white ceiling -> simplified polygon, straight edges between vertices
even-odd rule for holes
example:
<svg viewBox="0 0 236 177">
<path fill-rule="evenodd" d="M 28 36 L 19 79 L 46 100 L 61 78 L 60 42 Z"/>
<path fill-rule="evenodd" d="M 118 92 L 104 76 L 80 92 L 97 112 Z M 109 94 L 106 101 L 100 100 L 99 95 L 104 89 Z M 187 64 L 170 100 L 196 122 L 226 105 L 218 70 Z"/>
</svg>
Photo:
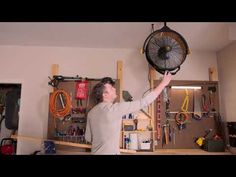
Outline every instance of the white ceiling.
<svg viewBox="0 0 236 177">
<path fill-rule="evenodd" d="M 138 49 L 142 48 L 144 41 L 151 32 L 151 24 L 154 24 L 154 30 L 160 29 L 165 24 L 158 22 L 127 22 L 121 23 L 115 22 L 109 23 L 111 22 L 89 22 L 85 23 L 79 22 L 36 22 L 25 23 L 21 22 L 0 22 L 0 45 L 26 45 L 49 46 L 81 47 L 90 48 L 127 48 Z M 203 50 L 218 51 L 234 41 L 229 39 L 229 30 L 232 26 L 236 27 L 234 23 L 218 23 L 209 22 L 211 23 L 201 22 L 168 22 L 167 26 L 181 34 L 186 40 L 191 50 Z"/>
</svg>

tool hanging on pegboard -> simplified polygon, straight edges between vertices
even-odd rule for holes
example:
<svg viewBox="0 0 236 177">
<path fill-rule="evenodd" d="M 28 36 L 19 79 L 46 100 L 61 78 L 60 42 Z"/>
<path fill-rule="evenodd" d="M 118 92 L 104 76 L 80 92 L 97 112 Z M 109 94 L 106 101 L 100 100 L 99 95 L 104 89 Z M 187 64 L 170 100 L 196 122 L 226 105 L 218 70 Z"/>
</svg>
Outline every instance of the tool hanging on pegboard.
<svg viewBox="0 0 236 177">
<path fill-rule="evenodd" d="M 54 126 L 55 131 L 55 135 L 56 137 L 60 136 L 64 136 L 65 134 L 65 133 L 58 130 L 57 121 L 58 120 L 62 121 L 63 123 L 66 121 L 70 120 L 71 116 L 71 113 L 70 115 L 72 105 L 71 102 L 71 98 L 67 91 L 66 91 L 62 89 L 57 89 L 50 95 L 49 104 L 49 109 L 52 115 Z M 57 102 L 59 100 L 61 105 L 60 108 Z"/>
<path fill-rule="evenodd" d="M 52 114 L 54 118 L 63 118 L 70 113 L 71 107 L 72 107 L 71 103 L 70 96 L 67 92 L 67 91 L 60 89 L 56 90 L 50 95 L 49 105 L 50 111 Z M 63 108 L 58 108 L 57 104 L 58 96 L 61 104 L 61 106 Z"/>
<path fill-rule="evenodd" d="M 75 81 L 73 82 L 82 81 L 83 79 L 83 78 L 78 76 L 78 75 L 75 77 L 71 77 L 59 75 L 54 75 L 53 78 L 49 77 L 48 77 L 50 81 L 49 80 L 48 85 L 50 85 L 55 88 L 58 88 L 58 86 L 60 83 L 61 82 L 70 82 Z M 86 81 L 99 81 L 102 79 L 88 78 L 86 76 L 85 80 L 86 78 Z"/>
<path fill-rule="evenodd" d="M 201 103 L 201 92 L 197 90 L 193 90 L 193 111 L 192 118 L 199 121 L 203 118 L 202 114 Z"/>
<path fill-rule="evenodd" d="M 162 140 L 162 148 L 164 144 L 169 144 L 167 143 L 172 142 L 173 145 L 175 145 L 175 128 L 170 125 L 168 119 L 172 118 L 171 117 L 170 108 L 170 97 L 168 95 L 168 87 L 165 87 L 164 91 L 163 89 L 163 100 L 166 106 L 165 117 L 166 115 L 166 124 L 165 124 L 162 126 L 163 130 L 163 135 L 164 133 Z"/>
<path fill-rule="evenodd" d="M 83 80 L 76 82 L 75 94 L 75 98 L 77 101 L 77 108 L 73 110 L 77 111 L 77 113 L 86 114 L 87 110 L 87 108 L 89 100 L 89 82 L 86 80 Z M 86 101 L 85 106 L 83 106 L 83 100 L 85 100 Z"/>
<path fill-rule="evenodd" d="M 54 75 L 53 78 L 49 77 L 47 77 L 51 80 L 47 83 L 50 85 L 55 88 L 58 88 L 59 83 L 62 82 L 77 81 L 83 80 L 81 79 L 83 78 L 78 76 L 74 77 L 71 77 L 59 75 Z"/>
<path fill-rule="evenodd" d="M 165 110 L 166 119 L 170 118 L 170 100 L 168 94 L 168 89 L 166 86 L 163 91 L 163 100 L 166 106 L 166 112 Z"/>
<path fill-rule="evenodd" d="M 202 99 L 201 100 L 202 106 L 202 110 L 203 112 L 202 117 L 207 118 L 209 115 L 209 104 L 207 102 L 206 95 L 204 94 L 202 94 Z"/>
<path fill-rule="evenodd" d="M 181 111 L 176 114 L 175 119 L 178 126 L 179 130 L 185 129 L 186 128 L 186 124 L 189 118 L 188 112 L 189 98 L 189 94 L 187 89 L 185 89 L 185 98 L 181 107 Z"/>
<path fill-rule="evenodd" d="M 162 142 L 162 146 L 163 148 L 164 144 L 166 145 L 170 144 L 168 143 L 171 142 L 171 138 L 172 132 L 171 131 L 171 127 L 168 120 L 167 120 L 165 124 L 162 125 L 163 131 Z"/>
<path fill-rule="evenodd" d="M 79 80 L 81 81 L 77 81 L 76 84 L 76 90 L 75 99 L 79 100 L 77 99 L 86 100 L 88 97 L 88 88 L 89 90 L 88 84 L 89 84 L 87 80 Z"/>
<path fill-rule="evenodd" d="M 212 117 L 213 118 L 215 114 L 216 111 L 215 106 L 215 99 L 216 87 L 215 86 L 211 86 L 209 87 L 208 88 L 209 96 L 210 110 L 209 109 L 210 112 L 209 117 Z"/>
<path fill-rule="evenodd" d="M 156 116 L 157 128 L 157 141 L 160 141 L 161 139 L 161 101 L 160 94 L 157 99 L 157 112 Z"/>
</svg>

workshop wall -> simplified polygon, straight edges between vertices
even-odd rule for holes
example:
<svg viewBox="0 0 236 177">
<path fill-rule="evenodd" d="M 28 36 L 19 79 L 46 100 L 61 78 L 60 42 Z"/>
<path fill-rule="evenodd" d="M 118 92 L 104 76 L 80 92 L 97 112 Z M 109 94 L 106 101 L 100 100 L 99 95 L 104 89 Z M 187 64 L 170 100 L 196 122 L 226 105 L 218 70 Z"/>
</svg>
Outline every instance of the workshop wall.
<svg viewBox="0 0 236 177">
<path fill-rule="evenodd" d="M 19 127 L 18 131 L 19 135 L 43 138 L 47 138 L 48 109 L 49 93 L 51 89 L 48 85 L 49 78 L 47 77 L 51 75 L 51 68 L 52 64 L 59 64 L 59 74 L 67 76 L 74 76 L 78 75 L 82 77 L 99 78 L 107 76 L 114 78 L 116 78 L 116 72 L 117 60 L 123 60 L 124 68 L 123 67 L 124 90 L 128 90 L 135 99 L 141 98 L 144 92 L 149 88 L 148 83 L 148 65 L 144 55 L 141 55 L 139 50 L 119 49 L 101 49 L 87 48 L 65 47 L 44 47 L 22 46 L 0 46 L 0 83 L 22 83 L 21 101 Z M 191 53 L 186 60 L 178 74 L 172 78 L 176 80 L 208 80 L 208 67 L 217 67 L 216 56 L 214 52 L 191 51 Z M 21 140 L 18 143 L 17 154 L 29 154 L 41 148 L 41 142 L 29 142 Z"/>
<path fill-rule="evenodd" d="M 224 48 L 224 49 L 217 53 L 218 70 L 219 74 L 219 84 L 221 105 L 220 106 L 222 115 L 228 123 L 229 122 L 235 122 L 236 120 L 236 112 L 234 111 L 235 107 L 236 93 L 235 95 L 236 85 L 235 79 L 236 73 L 236 62 L 235 58 L 236 54 L 236 44 L 235 42 L 230 45 Z"/>
<path fill-rule="evenodd" d="M 203 80 L 209 81 L 209 76 L 208 69 L 209 67 L 213 67 L 217 68 L 217 64 L 216 57 L 217 57 L 215 52 L 201 51 L 190 51 L 190 53 L 187 57 L 183 64 L 180 67 L 180 71 L 176 74 L 175 79 L 176 80 L 200 80 L 205 81 Z"/>
</svg>

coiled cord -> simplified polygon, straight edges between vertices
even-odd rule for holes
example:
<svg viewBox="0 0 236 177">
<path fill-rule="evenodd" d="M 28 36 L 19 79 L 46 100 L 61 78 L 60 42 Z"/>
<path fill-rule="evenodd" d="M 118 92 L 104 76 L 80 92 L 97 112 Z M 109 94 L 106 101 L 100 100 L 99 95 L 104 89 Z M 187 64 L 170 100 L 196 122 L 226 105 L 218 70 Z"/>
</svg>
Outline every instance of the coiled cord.
<svg viewBox="0 0 236 177">
<path fill-rule="evenodd" d="M 58 118 L 66 116 L 70 112 L 71 108 L 72 104 L 71 106 L 70 95 L 64 90 L 57 90 L 53 92 L 50 97 L 50 111 L 53 115 L 53 117 Z M 65 105 L 63 104 L 65 106 L 61 106 L 64 108 L 58 109 L 57 108 L 57 103 L 56 105 L 57 98 L 58 96 L 62 96 L 62 94 L 65 99 L 66 104 Z"/>
</svg>

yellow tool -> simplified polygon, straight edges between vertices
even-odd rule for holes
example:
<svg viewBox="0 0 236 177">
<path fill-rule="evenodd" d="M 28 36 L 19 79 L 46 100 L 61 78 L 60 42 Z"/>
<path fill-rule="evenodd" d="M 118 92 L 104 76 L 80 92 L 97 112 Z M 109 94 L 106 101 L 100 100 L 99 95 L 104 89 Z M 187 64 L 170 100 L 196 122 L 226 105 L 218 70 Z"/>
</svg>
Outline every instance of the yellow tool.
<svg viewBox="0 0 236 177">
<path fill-rule="evenodd" d="M 201 147 L 202 146 L 205 139 L 206 138 L 201 137 L 197 139 L 196 144 L 197 144 Z"/>
<path fill-rule="evenodd" d="M 202 147 L 204 143 L 205 138 L 210 134 L 210 131 L 211 133 L 213 129 L 209 129 L 203 137 L 201 137 L 197 138 L 195 142 L 198 146 Z"/>
</svg>

